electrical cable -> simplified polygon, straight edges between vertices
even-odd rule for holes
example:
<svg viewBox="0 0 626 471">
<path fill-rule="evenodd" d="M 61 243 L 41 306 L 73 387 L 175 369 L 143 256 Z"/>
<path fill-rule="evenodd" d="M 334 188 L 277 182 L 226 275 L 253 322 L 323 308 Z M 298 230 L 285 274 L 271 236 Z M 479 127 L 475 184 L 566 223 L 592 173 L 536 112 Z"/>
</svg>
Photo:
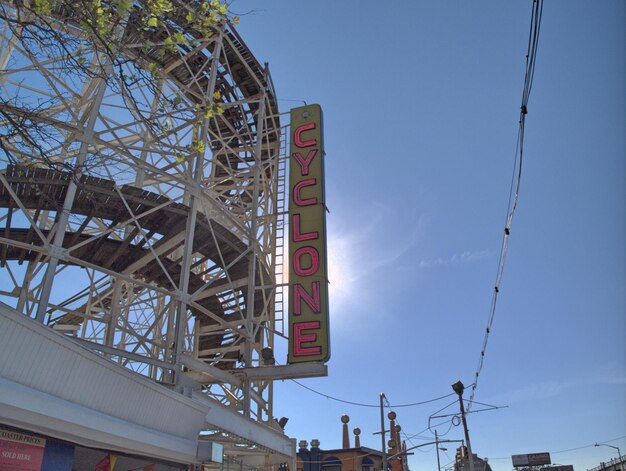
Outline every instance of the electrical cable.
<svg viewBox="0 0 626 471">
<path fill-rule="evenodd" d="M 400 435 L 413 446 L 415 446 L 413 439 L 416 438 L 426 439 L 431 439 L 431 437 L 420 436 L 424 431 L 431 431 L 430 426 L 416 434 L 410 435 L 406 433 L 406 431 L 401 428 Z M 388 399 L 385 395 L 382 402 L 384 406 L 391 411 L 391 407 L 395 407 L 389 403 Z M 442 425 L 450 421 L 450 425 L 445 433 L 439 436 L 444 436 L 450 431 L 452 427 L 452 423 L 451 419 L 436 425 Z M 395 418 L 396 425 L 400 425 L 399 419 Z M 427 452 L 421 449 L 417 451 L 423 452 Z"/>
<path fill-rule="evenodd" d="M 550 454 L 558 454 L 568 452 L 575 451 L 587 448 L 595 447 L 595 443 L 593 444 L 585 445 L 568 449 L 561 450 L 557 451 L 549 451 Z M 615 441 L 626 438 L 626 434 L 625 435 L 608 440 L 601 441 L 603 443 Z M 507 460 L 512 458 L 509 455 L 508 457 L 504 457 L 488 458 L 491 460 Z"/>
<path fill-rule="evenodd" d="M 378 404 L 369 404 L 356 402 L 342 399 L 320 392 L 301 383 L 294 379 L 290 379 L 290 381 L 294 382 L 303 388 L 308 390 L 327 399 L 343 403 L 361 407 L 379 408 L 381 406 Z M 411 407 L 430 403 L 438 401 L 449 397 L 456 393 L 451 393 L 446 395 L 422 401 L 405 404 L 389 405 L 389 407 L 398 408 Z"/>
<path fill-rule="evenodd" d="M 429 419 L 443 411 L 449 407 L 450 407 L 456 404 L 457 402 L 456 400 L 438 410 L 430 415 Z"/>
<path fill-rule="evenodd" d="M 553 454 L 556 454 L 573 451 L 577 450 L 591 447 L 595 447 L 595 444 L 596 443 L 603 443 L 615 441 L 625 438 L 626 438 L 626 435 L 619 437 L 608 440 L 605 440 L 601 442 L 595 442 L 594 444 L 581 446 L 579 447 L 568 449 L 551 452 L 549 453 Z"/>
<path fill-rule="evenodd" d="M 442 433 L 438 431 L 438 437 L 444 437 L 451 432 L 452 428 L 459 425 L 459 423 L 455 423 L 455 419 L 458 419 L 458 422 L 460 422 L 459 415 L 454 414 L 450 418 L 438 423 L 434 424 L 431 423 L 432 415 L 429 420 L 428 430 L 434 435 L 433 429 L 438 427 L 449 423 L 448 428 Z"/>
<path fill-rule="evenodd" d="M 512 177 L 507 208 L 507 214 L 500 254 L 500 258 L 495 281 L 490 310 L 484 336 L 467 410 L 469 413 L 472 406 L 480 375 L 482 371 L 488 341 L 495 317 L 498 294 L 504 271 L 511 225 L 518 201 L 521 183 L 523 156 L 523 149 L 525 129 L 525 121 L 528 110 L 528 103 L 534 79 L 535 68 L 543 9 L 543 0 L 533 0 L 533 6 L 532 10 L 526 60 L 524 83 L 520 113 L 517 140 Z"/>
<path fill-rule="evenodd" d="M 405 441 L 409 441 L 410 445 L 414 445 L 414 442 L 412 441 L 412 437 L 409 437 L 407 433 L 403 430 L 398 419 L 397 420 L 397 416 L 395 420 L 397 426 L 400 426 L 400 435 L 404 437 Z M 390 412 L 392 407 L 387 397 L 383 395 L 383 404 Z M 398 447 L 400 447 L 400 444 L 397 444 Z"/>
</svg>

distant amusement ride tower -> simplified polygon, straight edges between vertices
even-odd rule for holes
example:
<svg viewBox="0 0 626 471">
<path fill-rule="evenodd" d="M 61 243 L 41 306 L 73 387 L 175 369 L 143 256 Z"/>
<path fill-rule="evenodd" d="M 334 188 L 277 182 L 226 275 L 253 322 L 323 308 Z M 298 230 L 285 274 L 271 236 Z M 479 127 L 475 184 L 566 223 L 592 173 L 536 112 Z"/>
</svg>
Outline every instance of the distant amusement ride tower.
<svg viewBox="0 0 626 471">
<path fill-rule="evenodd" d="M 84 23 L 65 6 L 37 13 L 45 17 L 45 29 L 34 30 L 10 20 L 30 13 L 14 8 L 13 2 L 2 0 L 0 27 L 0 302 L 95 352 L 162 385 L 185 394 L 203 394 L 249 418 L 273 426 L 272 377 L 245 373 L 273 362 L 274 336 L 287 336 L 282 316 L 283 223 L 285 182 L 285 136 L 268 67 L 259 64 L 225 15 L 205 34 L 196 27 L 183 3 L 152 22 L 136 1 L 111 28 L 119 46 L 103 51 L 84 38 Z"/>
</svg>

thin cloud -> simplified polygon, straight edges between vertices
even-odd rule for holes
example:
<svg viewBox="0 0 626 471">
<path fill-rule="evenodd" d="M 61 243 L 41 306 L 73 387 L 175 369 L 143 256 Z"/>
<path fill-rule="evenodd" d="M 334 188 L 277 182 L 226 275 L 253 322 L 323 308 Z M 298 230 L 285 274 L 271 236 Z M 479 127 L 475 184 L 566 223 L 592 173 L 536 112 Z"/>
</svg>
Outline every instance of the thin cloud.
<svg viewBox="0 0 626 471">
<path fill-rule="evenodd" d="M 626 385 L 626 376 L 616 376 L 614 377 L 608 378 L 605 380 L 606 384 L 617 385 Z"/>
<path fill-rule="evenodd" d="M 626 371 L 624 371 L 624 368 L 617 363 L 611 361 L 611 363 L 603 365 L 598 369 L 597 376 L 593 380 L 593 384 L 616 385 L 626 385 Z"/>
<path fill-rule="evenodd" d="M 424 259 L 419 262 L 419 268 L 429 268 L 441 266 L 449 266 L 459 264 L 476 262 L 492 255 L 495 251 L 487 249 L 477 251 L 466 251 L 459 254 L 454 254 L 451 256 L 446 258 L 438 257 L 434 259 Z"/>
<path fill-rule="evenodd" d="M 574 378 L 568 381 L 560 381 L 554 380 L 529 384 L 517 389 L 502 393 L 490 399 L 491 403 L 503 403 L 508 404 L 546 399 L 559 396 L 567 392 L 568 389 L 575 388 L 605 385 L 610 385 L 621 386 L 626 384 L 626 378 L 622 373 L 607 375 L 605 374 L 594 377 Z"/>
<path fill-rule="evenodd" d="M 528 384 L 521 388 L 504 393 L 500 401 L 507 404 L 545 399 L 558 396 L 564 393 L 569 386 L 569 384 L 565 382 L 555 381 L 547 381 L 545 382 Z"/>
<path fill-rule="evenodd" d="M 333 219 L 328 231 L 328 264 L 330 285 L 331 317 L 335 316 L 334 323 L 341 324 L 366 309 L 373 309 L 378 301 L 372 291 L 363 292 L 362 287 L 368 285 L 367 281 L 373 279 L 390 281 L 386 274 L 394 274 L 408 253 L 416 247 L 419 241 L 423 225 L 422 217 L 412 214 L 407 215 L 399 208 L 384 206 L 376 202 L 356 208 L 363 213 L 357 214 L 353 211 L 350 218 Z M 362 224 L 354 224 L 353 219 L 360 220 Z M 406 228 L 399 231 L 399 227 Z"/>
</svg>

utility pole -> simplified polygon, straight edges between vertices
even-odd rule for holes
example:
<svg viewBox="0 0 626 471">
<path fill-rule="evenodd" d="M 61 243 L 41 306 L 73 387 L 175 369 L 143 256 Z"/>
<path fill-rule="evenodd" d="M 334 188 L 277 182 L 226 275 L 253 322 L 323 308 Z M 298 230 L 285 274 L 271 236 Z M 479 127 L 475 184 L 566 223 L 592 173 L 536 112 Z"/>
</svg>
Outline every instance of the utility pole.
<svg viewBox="0 0 626 471">
<path fill-rule="evenodd" d="M 380 414 L 381 426 L 382 458 L 382 471 L 387 471 L 386 443 L 385 436 L 384 406 L 383 401 L 385 397 L 384 393 L 380 392 Z"/>
<path fill-rule="evenodd" d="M 437 455 L 437 457 L 438 471 L 441 471 L 440 463 L 439 448 L 439 443 L 437 431 L 435 428 L 435 440 Z"/>
<path fill-rule="evenodd" d="M 437 436 L 437 440 L 420 444 L 409 448 L 399 453 L 394 454 L 389 457 L 391 459 L 395 458 L 399 456 L 404 456 L 408 455 L 408 452 L 415 449 L 434 444 L 446 443 L 459 442 L 463 443 L 463 440 L 438 440 Z"/>
<path fill-rule="evenodd" d="M 463 396 L 464 386 L 461 381 L 458 381 L 452 385 L 453 390 L 458 394 L 460 406 L 461 416 L 463 424 L 465 437 L 467 445 L 468 454 L 470 471 L 474 471 L 474 464 L 468 430 L 463 401 L 462 394 Z"/>
</svg>

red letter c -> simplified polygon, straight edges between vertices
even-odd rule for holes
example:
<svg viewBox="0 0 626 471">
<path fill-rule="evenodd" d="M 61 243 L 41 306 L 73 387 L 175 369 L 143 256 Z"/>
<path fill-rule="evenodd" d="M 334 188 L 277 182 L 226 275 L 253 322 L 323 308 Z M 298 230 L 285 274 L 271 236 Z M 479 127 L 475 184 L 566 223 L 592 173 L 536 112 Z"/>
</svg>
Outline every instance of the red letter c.
<svg viewBox="0 0 626 471">
<path fill-rule="evenodd" d="M 314 146 L 318 143 L 315 139 L 307 141 L 302 141 L 301 136 L 302 132 L 309 130 L 315 129 L 316 126 L 315 123 L 307 123 L 309 124 L 304 124 L 297 128 L 294 133 L 294 139 L 296 146 L 302 148 L 307 147 Z"/>
</svg>

